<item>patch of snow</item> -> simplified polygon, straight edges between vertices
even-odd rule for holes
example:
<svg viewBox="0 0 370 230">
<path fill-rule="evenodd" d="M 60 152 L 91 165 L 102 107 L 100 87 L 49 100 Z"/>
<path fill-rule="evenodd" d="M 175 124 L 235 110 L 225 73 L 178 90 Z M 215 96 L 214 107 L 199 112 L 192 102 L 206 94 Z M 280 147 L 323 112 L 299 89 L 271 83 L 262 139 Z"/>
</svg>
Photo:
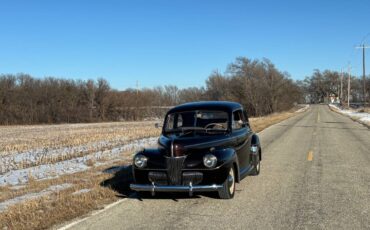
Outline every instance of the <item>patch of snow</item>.
<svg viewBox="0 0 370 230">
<path fill-rule="evenodd" d="M 0 162 L 0 174 L 8 172 L 12 170 L 20 169 L 26 167 L 30 165 L 38 165 L 38 164 L 52 161 L 56 159 L 65 157 L 70 156 L 76 156 L 87 155 L 91 152 L 96 152 L 97 150 L 108 149 L 117 149 L 117 143 L 121 143 L 127 141 L 121 138 L 114 141 L 101 141 L 85 145 L 77 146 L 66 147 L 57 149 L 50 149 L 46 148 L 42 149 L 37 149 L 25 152 L 20 153 L 16 153 L 9 155 L 1 157 Z M 145 145 L 147 141 L 151 143 L 158 139 L 153 137 L 151 138 L 145 138 L 131 141 L 127 143 L 123 144 L 118 144 L 118 148 L 122 149 L 122 151 L 128 151 L 134 149 L 138 145 Z"/>
<path fill-rule="evenodd" d="M 354 110 L 343 109 L 334 104 L 329 104 L 330 107 L 336 110 L 340 113 L 349 117 L 361 123 L 368 125 L 370 125 L 370 115 L 369 113 L 353 111 Z"/>
<path fill-rule="evenodd" d="M 51 186 L 50 187 L 39 192 L 33 193 L 29 193 L 22 196 L 16 197 L 12 199 L 10 199 L 0 203 L 0 213 L 4 211 L 10 206 L 23 202 L 39 198 L 43 196 L 49 195 L 54 192 L 56 192 L 72 187 L 73 185 L 68 183 L 64 183 L 66 184 L 63 184 Z"/>
<path fill-rule="evenodd" d="M 13 186 L 9 188 L 13 190 L 17 190 L 27 187 L 25 185 L 16 185 L 18 186 Z"/>
<path fill-rule="evenodd" d="M 72 194 L 72 195 L 76 195 L 90 192 L 92 190 L 90 189 L 82 189 L 77 191 L 73 193 Z"/>
<path fill-rule="evenodd" d="M 150 146 L 154 146 L 157 142 L 158 138 L 151 137 L 149 138 L 134 140 L 128 144 L 110 149 L 110 150 L 99 151 L 88 155 L 54 163 L 50 164 L 44 164 L 31 167 L 24 169 L 20 169 L 12 170 L 0 175 L 0 186 L 11 185 L 15 185 L 27 183 L 31 178 L 39 180 L 42 179 L 48 179 L 55 178 L 61 175 L 66 174 L 70 174 L 79 172 L 84 171 L 90 168 L 86 163 L 90 160 L 98 160 L 102 159 L 107 160 L 113 160 L 119 157 L 122 152 L 132 151 L 140 149 L 146 147 Z"/>
<path fill-rule="evenodd" d="M 309 107 L 311 105 L 308 104 L 298 110 L 294 112 L 298 113 L 306 111 Z"/>
</svg>

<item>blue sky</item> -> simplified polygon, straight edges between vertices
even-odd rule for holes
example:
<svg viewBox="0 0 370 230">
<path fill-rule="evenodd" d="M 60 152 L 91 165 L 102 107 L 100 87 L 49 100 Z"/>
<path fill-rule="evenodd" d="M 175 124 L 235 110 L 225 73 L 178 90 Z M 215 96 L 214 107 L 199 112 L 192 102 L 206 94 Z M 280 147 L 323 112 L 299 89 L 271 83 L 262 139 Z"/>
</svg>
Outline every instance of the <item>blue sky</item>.
<svg viewBox="0 0 370 230">
<path fill-rule="evenodd" d="M 153 0 L 141 1 L 88 1 L 74 0 L 52 1 L 6 1 L 0 0 L 0 73 L 28 73 L 37 77 L 52 76 L 77 79 L 94 79 L 102 77 L 108 80 L 113 88 L 122 89 L 135 86 L 137 79 L 141 87 L 149 87 L 174 83 L 180 87 L 203 86 L 206 79 L 213 70 L 224 71 L 227 65 L 240 55 L 250 58 L 268 58 L 281 70 L 289 72 L 293 79 L 302 79 L 316 68 L 338 70 L 350 61 L 356 74 L 361 74 L 361 51 L 353 49 L 370 31 L 370 1 L 230 1 L 195 1 L 185 0 L 157 1 Z M 370 44 L 370 34 L 365 40 Z"/>
</svg>

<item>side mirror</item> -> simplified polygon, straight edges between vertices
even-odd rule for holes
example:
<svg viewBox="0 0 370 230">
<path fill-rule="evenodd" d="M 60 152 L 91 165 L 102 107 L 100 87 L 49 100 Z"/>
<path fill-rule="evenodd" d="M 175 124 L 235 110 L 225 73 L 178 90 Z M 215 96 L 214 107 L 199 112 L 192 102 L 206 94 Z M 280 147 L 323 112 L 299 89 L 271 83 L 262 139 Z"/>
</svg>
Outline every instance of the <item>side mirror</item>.
<svg viewBox="0 0 370 230">
<path fill-rule="evenodd" d="M 250 122 L 246 121 L 242 123 L 241 126 L 243 128 L 251 127 L 249 125 L 249 123 Z"/>
<path fill-rule="evenodd" d="M 155 123 L 155 128 L 161 128 L 163 126 L 159 124 L 160 123 Z"/>
</svg>

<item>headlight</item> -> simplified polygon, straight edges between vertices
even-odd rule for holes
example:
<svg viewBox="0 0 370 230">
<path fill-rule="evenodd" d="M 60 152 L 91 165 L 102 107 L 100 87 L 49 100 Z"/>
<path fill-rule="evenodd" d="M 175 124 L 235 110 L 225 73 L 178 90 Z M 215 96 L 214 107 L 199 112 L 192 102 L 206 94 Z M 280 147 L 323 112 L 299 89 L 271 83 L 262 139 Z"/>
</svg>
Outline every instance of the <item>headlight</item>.
<svg viewBox="0 0 370 230">
<path fill-rule="evenodd" d="M 251 151 L 252 153 L 256 153 L 258 150 L 258 146 L 251 146 Z"/>
<path fill-rule="evenodd" d="M 139 167 L 137 168 L 142 168 L 146 167 L 147 163 L 147 159 L 148 161 L 147 157 L 143 156 L 145 155 L 140 155 L 140 154 L 136 156 L 135 155 L 134 162 L 135 166 Z"/>
<path fill-rule="evenodd" d="M 203 161 L 204 165 L 208 168 L 212 168 L 216 166 L 217 162 L 217 157 L 211 154 L 208 154 L 203 157 Z"/>
</svg>

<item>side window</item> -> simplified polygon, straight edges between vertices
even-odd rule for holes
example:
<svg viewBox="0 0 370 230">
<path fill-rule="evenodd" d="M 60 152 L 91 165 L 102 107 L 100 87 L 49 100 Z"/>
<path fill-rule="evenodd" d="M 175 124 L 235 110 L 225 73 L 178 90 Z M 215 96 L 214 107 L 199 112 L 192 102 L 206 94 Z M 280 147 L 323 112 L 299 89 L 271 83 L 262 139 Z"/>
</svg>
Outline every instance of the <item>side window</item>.
<svg viewBox="0 0 370 230">
<path fill-rule="evenodd" d="M 182 127 L 183 125 L 183 119 L 181 114 L 178 114 L 177 123 L 177 127 Z"/>
<path fill-rule="evenodd" d="M 237 130 L 243 128 L 244 121 L 244 117 L 242 111 L 240 110 L 236 110 L 238 111 L 233 112 L 232 129 L 235 130 Z"/>
<path fill-rule="evenodd" d="M 243 111 L 244 119 L 248 126 L 250 127 L 249 119 L 245 110 L 243 108 Z"/>
<path fill-rule="evenodd" d="M 167 118 L 167 122 L 166 129 L 169 130 L 174 129 L 174 127 L 175 115 L 173 114 L 169 114 Z"/>
</svg>

